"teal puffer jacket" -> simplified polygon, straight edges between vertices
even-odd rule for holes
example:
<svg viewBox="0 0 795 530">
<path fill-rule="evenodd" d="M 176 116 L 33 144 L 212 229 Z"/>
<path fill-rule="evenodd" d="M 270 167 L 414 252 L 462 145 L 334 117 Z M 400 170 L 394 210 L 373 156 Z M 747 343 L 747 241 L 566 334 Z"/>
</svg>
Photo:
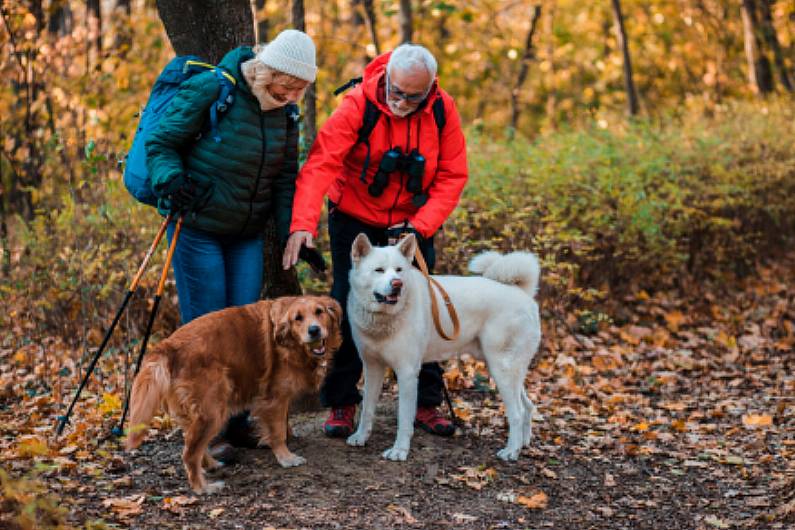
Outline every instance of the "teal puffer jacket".
<svg viewBox="0 0 795 530">
<path fill-rule="evenodd" d="M 209 108 L 217 99 L 221 86 L 212 71 L 201 73 L 183 83 L 159 123 L 146 142 L 147 166 L 155 195 L 161 196 L 173 178 L 186 173 L 195 181 L 212 183 L 212 192 L 207 203 L 195 214 L 185 216 L 185 225 L 219 235 L 250 237 L 261 233 L 268 216 L 275 216 L 279 235 L 284 241 L 288 235 L 298 162 L 298 128 L 295 119 L 286 107 L 263 112 L 240 71 L 240 64 L 254 57 L 251 47 L 240 47 L 228 53 L 219 64 L 237 79 L 233 105 L 219 120 L 218 131 L 222 140 L 217 143 L 209 132 Z"/>
</svg>

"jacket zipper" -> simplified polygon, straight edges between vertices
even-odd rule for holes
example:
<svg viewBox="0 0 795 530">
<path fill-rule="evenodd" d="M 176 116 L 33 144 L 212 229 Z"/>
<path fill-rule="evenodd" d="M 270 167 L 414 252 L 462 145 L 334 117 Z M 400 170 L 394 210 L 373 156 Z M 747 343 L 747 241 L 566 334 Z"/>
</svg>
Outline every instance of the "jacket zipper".
<svg viewBox="0 0 795 530">
<path fill-rule="evenodd" d="M 247 218 L 241 229 L 240 234 L 243 234 L 253 214 L 253 205 L 261 178 L 266 156 L 266 144 L 267 146 L 264 124 L 264 117 L 261 110 L 259 114 L 260 127 L 262 139 L 261 159 L 254 187 L 249 200 L 249 209 Z"/>
</svg>

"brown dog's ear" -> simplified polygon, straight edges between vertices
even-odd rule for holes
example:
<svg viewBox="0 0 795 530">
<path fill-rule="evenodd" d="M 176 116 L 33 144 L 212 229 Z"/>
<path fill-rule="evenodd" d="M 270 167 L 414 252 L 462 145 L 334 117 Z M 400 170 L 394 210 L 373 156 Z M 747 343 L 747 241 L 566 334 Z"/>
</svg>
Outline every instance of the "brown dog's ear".
<svg viewBox="0 0 795 530">
<path fill-rule="evenodd" d="M 282 297 L 276 299 L 271 302 L 270 313 L 270 319 L 273 330 L 274 339 L 278 341 L 285 339 L 289 330 L 289 315 L 287 310 L 289 306 L 296 297 Z"/>
<path fill-rule="evenodd" d="M 416 252 L 417 246 L 417 240 L 414 234 L 409 234 L 402 239 L 401 239 L 397 246 L 399 251 L 410 261 L 413 261 Z"/>
<path fill-rule="evenodd" d="M 328 296 L 321 296 L 321 303 L 325 306 L 327 311 L 331 316 L 335 324 L 338 325 L 341 323 L 342 315 L 343 310 L 340 304 L 334 299 Z"/>
<path fill-rule="evenodd" d="M 372 249 L 372 244 L 365 233 L 358 234 L 353 243 L 351 251 L 351 257 L 354 264 L 358 264 L 360 260 L 368 255 Z"/>
</svg>

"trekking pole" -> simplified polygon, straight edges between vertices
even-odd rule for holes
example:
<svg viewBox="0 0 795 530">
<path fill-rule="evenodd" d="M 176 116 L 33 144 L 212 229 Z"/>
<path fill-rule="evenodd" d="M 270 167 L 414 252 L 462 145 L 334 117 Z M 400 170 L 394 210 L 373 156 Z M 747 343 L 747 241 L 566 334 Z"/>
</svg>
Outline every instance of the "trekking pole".
<svg viewBox="0 0 795 530">
<path fill-rule="evenodd" d="M 58 416 L 58 423 L 56 429 L 56 433 L 59 437 L 64 429 L 84 387 L 87 383 L 115 328 L 123 312 L 136 289 L 149 261 L 166 230 L 166 228 L 172 217 L 170 213 L 162 223 L 137 272 L 134 277 L 126 294 L 110 326 L 107 331 L 99 348 L 93 358 L 85 374 L 65 415 Z"/>
<path fill-rule="evenodd" d="M 177 222 L 169 248 L 156 293 L 153 301 L 153 305 L 150 315 L 138 358 L 137 359 L 133 378 L 133 382 L 139 371 L 145 354 L 155 318 L 157 313 L 164 289 L 170 265 L 172 260 L 184 217 L 180 217 Z M 112 434 L 116 436 L 123 436 L 123 426 L 129 410 L 129 404 L 132 385 L 126 395 L 122 416 L 117 426 L 112 429 Z"/>
</svg>

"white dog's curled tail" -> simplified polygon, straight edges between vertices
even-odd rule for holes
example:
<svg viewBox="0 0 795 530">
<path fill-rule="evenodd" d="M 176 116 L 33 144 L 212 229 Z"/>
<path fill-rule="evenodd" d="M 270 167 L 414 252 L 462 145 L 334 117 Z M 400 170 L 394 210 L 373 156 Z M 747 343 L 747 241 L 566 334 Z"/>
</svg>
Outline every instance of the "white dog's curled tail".
<svg viewBox="0 0 795 530">
<path fill-rule="evenodd" d="M 494 251 L 487 251 L 473 258 L 469 264 L 469 270 L 484 277 L 509 285 L 516 285 L 531 296 L 535 296 L 537 290 L 540 273 L 540 267 L 537 257 L 531 252 L 514 252 L 504 255 Z"/>
</svg>

